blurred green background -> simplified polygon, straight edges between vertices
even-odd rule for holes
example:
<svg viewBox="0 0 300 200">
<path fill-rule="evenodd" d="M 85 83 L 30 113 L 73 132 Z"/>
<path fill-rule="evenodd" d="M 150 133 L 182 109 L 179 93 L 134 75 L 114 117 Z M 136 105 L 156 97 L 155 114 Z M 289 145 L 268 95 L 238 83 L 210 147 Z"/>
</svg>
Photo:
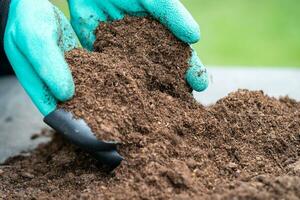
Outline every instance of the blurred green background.
<svg viewBox="0 0 300 200">
<path fill-rule="evenodd" d="M 218 0 L 181 0 L 191 12 L 201 26 L 202 39 L 195 47 L 205 65 L 220 65 L 225 66 L 229 65 L 258 66 L 281 66 L 300 67 L 300 0 L 226 0 L 222 1 Z M 66 0 L 51 0 L 57 5 L 68 15 Z"/>
</svg>

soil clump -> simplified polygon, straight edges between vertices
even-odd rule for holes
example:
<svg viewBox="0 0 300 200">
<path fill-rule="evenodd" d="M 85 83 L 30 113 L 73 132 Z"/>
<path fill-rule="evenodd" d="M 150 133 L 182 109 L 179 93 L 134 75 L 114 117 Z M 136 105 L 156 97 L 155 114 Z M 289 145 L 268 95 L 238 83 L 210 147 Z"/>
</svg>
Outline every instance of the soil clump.
<svg viewBox="0 0 300 200">
<path fill-rule="evenodd" d="M 79 149 L 66 142 L 57 134 L 53 134 L 53 141 L 48 144 L 42 145 L 28 157 L 14 157 L 0 167 L 0 198 L 9 199 L 221 199 L 300 199 L 300 103 L 286 97 L 279 100 L 267 96 L 261 91 L 240 90 L 220 100 L 216 104 L 206 108 L 197 103 L 193 98 L 184 77 L 189 64 L 191 53 L 190 47 L 178 40 L 158 22 L 147 18 L 128 18 L 124 20 L 100 25 L 96 32 L 95 53 L 77 49 L 67 53 L 66 58 L 72 70 L 76 87 L 76 94 L 73 100 L 59 106 L 72 112 L 75 116 L 85 120 L 99 139 L 118 141 L 122 143 L 119 148 L 126 160 L 112 174 L 105 171 L 91 158 Z"/>
</svg>

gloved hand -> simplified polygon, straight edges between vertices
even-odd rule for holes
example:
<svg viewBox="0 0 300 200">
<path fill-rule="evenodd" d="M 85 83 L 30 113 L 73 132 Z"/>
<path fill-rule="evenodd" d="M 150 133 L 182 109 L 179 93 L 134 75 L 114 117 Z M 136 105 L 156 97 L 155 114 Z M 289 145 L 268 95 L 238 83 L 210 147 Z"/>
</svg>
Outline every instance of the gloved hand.
<svg viewBox="0 0 300 200">
<path fill-rule="evenodd" d="M 4 36 L 4 48 L 7 56 L 21 84 L 29 95 L 41 113 L 45 116 L 56 109 L 57 101 L 65 101 L 71 98 L 74 93 L 74 85 L 71 73 L 67 64 L 64 58 L 64 51 L 70 50 L 78 46 L 77 37 L 68 21 L 60 11 L 47 0 L 11 0 L 8 18 Z"/>
<path fill-rule="evenodd" d="M 93 44 L 95 40 L 94 32 L 100 21 L 109 21 L 122 19 L 126 15 L 143 16 L 148 14 L 155 18 L 168 28 L 176 36 L 181 40 L 189 44 L 196 43 L 200 38 L 200 33 L 198 25 L 189 13 L 180 2 L 179 0 L 69 0 L 69 3 L 71 15 L 71 23 L 83 46 L 89 50 L 93 50 Z M 206 89 L 208 85 L 208 76 L 205 68 L 194 50 L 192 56 L 190 63 L 190 67 L 186 75 L 186 80 L 195 91 L 202 91 Z"/>
</svg>

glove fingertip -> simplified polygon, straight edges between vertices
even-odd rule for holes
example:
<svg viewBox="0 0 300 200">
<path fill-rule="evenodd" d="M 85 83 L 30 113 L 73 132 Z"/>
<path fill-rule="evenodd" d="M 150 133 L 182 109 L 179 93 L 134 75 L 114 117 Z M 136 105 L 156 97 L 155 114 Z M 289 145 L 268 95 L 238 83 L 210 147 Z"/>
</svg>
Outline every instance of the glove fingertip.
<svg viewBox="0 0 300 200">
<path fill-rule="evenodd" d="M 200 39 L 201 38 L 201 34 L 200 29 L 198 24 L 196 23 L 191 22 L 191 24 L 184 30 L 185 34 L 183 34 L 184 36 L 183 41 L 189 44 L 193 44 L 197 43 Z"/>
<path fill-rule="evenodd" d="M 69 100 L 74 96 L 75 92 L 75 86 L 73 80 L 69 80 L 71 81 L 66 81 L 61 84 L 57 84 L 56 87 L 53 88 L 52 91 L 56 99 L 57 99 L 62 102 L 68 101 Z"/>
<path fill-rule="evenodd" d="M 209 79 L 207 71 L 205 68 L 201 68 L 197 66 L 194 66 L 189 68 L 186 74 L 186 79 L 188 83 L 192 89 L 198 92 L 201 92 L 207 89 L 209 84 Z"/>
</svg>

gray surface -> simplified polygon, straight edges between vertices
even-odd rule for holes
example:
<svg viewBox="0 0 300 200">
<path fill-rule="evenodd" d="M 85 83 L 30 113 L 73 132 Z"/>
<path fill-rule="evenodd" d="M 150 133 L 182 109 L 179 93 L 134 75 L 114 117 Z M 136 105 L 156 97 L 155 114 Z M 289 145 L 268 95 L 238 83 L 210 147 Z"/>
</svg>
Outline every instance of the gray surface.
<svg viewBox="0 0 300 200">
<path fill-rule="evenodd" d="M 40 133 L 42 128 L 46 127 L 43 122 L 41 116 L 37 110 L 33 106 L 31 102 L 15 78 L 10 78 L 0 78 L 0 163 L 9 157 L 16 155 L 23 151 L 27 151 L 36 147 L 38 143 L 45 141 L 45 138 L 41 138 L 34 141 L 30 139 L 33 134 Z"/>
<path fill-rule="evenodd" d="M 1 78 L 0 81 L 0 163 L 9 157 L 34 148 L 40 142 L 45 142 L 45 138 L 33 141 L 29 139 L 33 133 L 39 133 L 42 128 L 46 127 L 42 121 L 42 117 L 34 107 L 29 99 L 15 78 Z M 261 69 L 213 68 L 208 68 L 212 76 L 212 82 L 208 90 L 203 93 L 194 93 L 197 100 L 206 105 L 214 103 L 219 99 L 225 96 L 230 92 L 235 91 L 240 88 L 255 90 L 263 90 L 268 94 L 275 97 L 288 95 L 293 98 L 300 100 L 300 70 L 292 69 L 278 69 L 274 70 L 268 69 Z"/>
<path fill-rule="evenodd" d="M 225 97 L 229 93 L 241 89 L 258 90 L 262 90 L 270 96 L 277 97 L 284 96 L 288 95 L 290 97 L 300 101 L 300 69 L 292 69 L 280 68 L 276 69 L 268 68 L 241 68 L 243 69 L 235 68 L 225 68 L 209 67 L 208 69 L 211 75 L 211 83 L 209 87 L 205 92 L 201 93 L 194 93 L 195 98 L 203 104 L 205 105 L 209 105 L 214 103 L 221 98 Z"/>
</svg>

